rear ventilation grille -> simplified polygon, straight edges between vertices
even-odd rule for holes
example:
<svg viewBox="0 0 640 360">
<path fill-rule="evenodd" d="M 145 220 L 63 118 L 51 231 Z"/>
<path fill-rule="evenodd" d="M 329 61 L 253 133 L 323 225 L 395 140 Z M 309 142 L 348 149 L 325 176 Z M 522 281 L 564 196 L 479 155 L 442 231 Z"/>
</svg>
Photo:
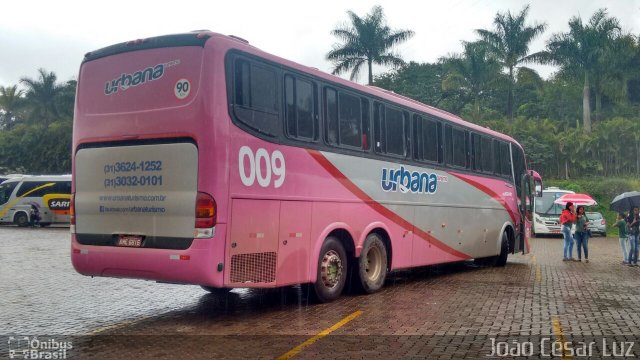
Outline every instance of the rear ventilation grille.
<svg viewBox="0 0 640 360">
<path fill-rule="evenodd" d="M 256 253 L 232 255 L 231 260 L 231 266 L 230 283 L 270 283 L 275 282 L 276 266 L 276 252 L 265 252 L 263 253 Z"/>
</svg>

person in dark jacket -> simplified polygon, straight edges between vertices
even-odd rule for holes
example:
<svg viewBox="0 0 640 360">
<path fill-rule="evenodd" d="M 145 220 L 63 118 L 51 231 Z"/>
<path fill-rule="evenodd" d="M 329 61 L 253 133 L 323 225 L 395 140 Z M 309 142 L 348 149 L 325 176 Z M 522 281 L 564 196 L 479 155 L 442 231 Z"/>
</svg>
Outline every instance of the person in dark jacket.
<svg viewBox="0 0 640 360">
<path fill-rule="evenodd" d="M 617 217 L 617 221 L 614 226 L 618 228 L 619 236 L 619 241 L 623 256 L 623 261 L 622 263 L 626 265 L 629 264 L 629 258 L 628 243 L 629 243 L 627 235 L 627 224 L 626 220 L 624 213 L 620 212 Z"/>
<path fill-rule="evenodd" d="M 590 222 L 585 212 L 584 206 L 578 206 L 576 214 L 576 229 L 574 237 L 576 241 L 577 251 L 578 257 L 577 261 L 581 261 L 582 255 L 581 249 L 585 251 L 584 252 L 585 262 L 589 263 L 588 254 L 588 242 L 589 236 L 588 225 Z"/>
<path fill-rule="evenodd" d="M 634 207 L 631 211 L 627 220 L 629 229 L 629 241 L 630 245 L 629 258 L 629 266 L 638 266 L 638 245 L 640 233 L 639 227 L 640 225 L 640 213 L 638 207 Z"/>
<path fill-rule="evenodd" d="M 38 206 L 35 204 L 30 204 L 31 208 L 29 212 L 29 223 L 31 227 L 35 227 L 39 225 L 41 218 Z"/>
</svg>

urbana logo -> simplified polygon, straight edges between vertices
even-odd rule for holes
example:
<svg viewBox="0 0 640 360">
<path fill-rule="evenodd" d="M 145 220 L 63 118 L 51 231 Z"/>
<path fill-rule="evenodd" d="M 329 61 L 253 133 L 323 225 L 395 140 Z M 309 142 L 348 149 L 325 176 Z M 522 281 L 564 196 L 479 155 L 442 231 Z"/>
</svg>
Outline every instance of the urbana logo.
<svg viewBox="0 0 640 360">
<path fill-rule="evenodd" d="M 428 194 L 434 194 L 437 190 L 438 178 L 436 174 L 431 174 L 424 172 L 408 171 L 402 165 L 400 169 L 389 169 L 383 168 L 382 171 L 381 183 L 382 189 L 386 192 L 397 192 L 399 188 L 401 193 Z"/>
<path fill-rule="evenodd" d="M 117 92 L 120 90 L 124 91 L 131 87 L 133 87 L 144 84 L 145 82 L 157 80 L 163 76 L 166 69 L 172 66 L 179 64 L 181 60 L 175 60 L 167 63 L 163 63 L 134 72 L 129 74 L 123 73 L 118 77 L 106 82 L 104 91 L 105 95 L 110 95 Z"/>
</svg>

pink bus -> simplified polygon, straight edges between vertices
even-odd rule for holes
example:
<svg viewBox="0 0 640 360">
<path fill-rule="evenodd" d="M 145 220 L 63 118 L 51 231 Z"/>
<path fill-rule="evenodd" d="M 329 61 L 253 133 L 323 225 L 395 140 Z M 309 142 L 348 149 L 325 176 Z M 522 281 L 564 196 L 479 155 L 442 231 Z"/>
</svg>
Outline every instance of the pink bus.
<svg viewBox="0 0 640 360">
<path fill-rule="evenodd" d="M 539 175 L 527 169 L 522 147 L 510 137 L 463 121 L 454 115 L 378 88 L 362 86 L 263 52 L 239 38 L 205 31 L 142 39 L 111 46 L 86 54 L 80 70 L 73 133 L 73 207 L 71 257 L 74 268 L 83 275 L 147 279 L 162 282 L 195 284 L 217 294 L 233 288 L 272 287 L 303 284 L 321 301 L 331 301 L 340 295 L 348 279 L 369 294 L 381 288 L 388 271 L 472 259 L 485 264 L 505 265 L 508 253 L 527 252 L 534 184 L 541 188 Z"/>
</svg>

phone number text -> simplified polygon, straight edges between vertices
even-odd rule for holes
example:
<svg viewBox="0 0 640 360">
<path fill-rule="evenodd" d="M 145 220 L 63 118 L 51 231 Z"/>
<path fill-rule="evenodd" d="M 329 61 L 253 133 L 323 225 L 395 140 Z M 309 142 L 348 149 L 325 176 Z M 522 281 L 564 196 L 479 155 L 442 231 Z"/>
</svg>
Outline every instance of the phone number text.
<svg viewBox="0 0 640 360">
<path fill-rule="evenodd" d="M 112 164 L 106 164 L 103 169 L 105 174 L 110 173 L 135 172 L 138 171 L 147 172 L 158 171 L 162 171 L 162 161 L 150 161 L 128 162 L 116 162 Z"/>
<path fill-rule="evenodd" d="M 104 181 L 104 187 L 107 188 L 136 187 L 141 186 L 163 186 L 163 179 L 162 175 L 142 175 L 140 176 L 120 176 L 112 178 L 106 178 Z"/>
</svg>

